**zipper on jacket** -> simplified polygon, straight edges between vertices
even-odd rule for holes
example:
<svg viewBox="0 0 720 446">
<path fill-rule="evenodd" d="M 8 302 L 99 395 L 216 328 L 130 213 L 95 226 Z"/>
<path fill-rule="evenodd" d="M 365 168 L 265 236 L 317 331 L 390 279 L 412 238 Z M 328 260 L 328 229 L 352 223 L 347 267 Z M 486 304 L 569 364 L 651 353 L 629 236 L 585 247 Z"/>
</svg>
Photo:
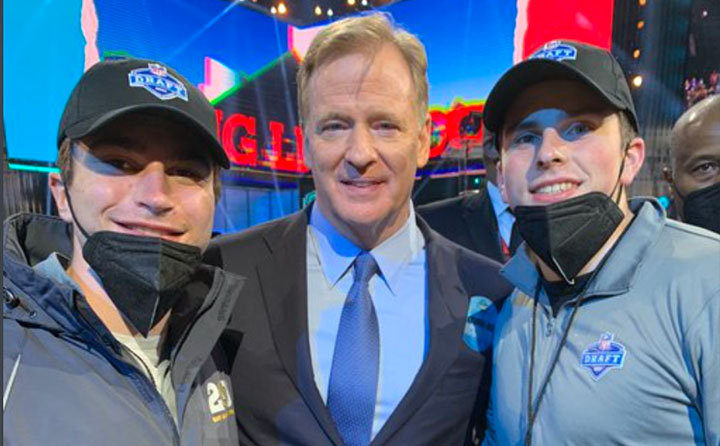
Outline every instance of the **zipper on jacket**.
<svg viewBox="0 0 720 446">
<path fill-rule="evenodd" d="M 114 338 L 110 339 L 101 335 L 84 316 L 81 311 L 77 311 L 84 324 L 97 338 L 103 341 L 99 344 L 102 348 L 99 349 L 108 360 L 112 363 L 117 363 L 121 370 L 127 368 L 129 373 L 126 374 L 131 380 L 143 398 L 150 403 L 160 407 L 165 419 L 165 423 L 170 425 L 173 438 L 173 445 L 180 446 L 180 435 L 179 431 L 180 427 L 173 418 L 164 399 L 157 389 L 150 375 L 146 375 L 137 367 L 114 353 L 120 353 L 121 350 L 128 348 Z M 88 338 L 83 342 L 91 342 Z M 115 348 L 116 344 L 120 349 Z M 112 353 L 107 351 L 112 349 Z"/>
</svg>

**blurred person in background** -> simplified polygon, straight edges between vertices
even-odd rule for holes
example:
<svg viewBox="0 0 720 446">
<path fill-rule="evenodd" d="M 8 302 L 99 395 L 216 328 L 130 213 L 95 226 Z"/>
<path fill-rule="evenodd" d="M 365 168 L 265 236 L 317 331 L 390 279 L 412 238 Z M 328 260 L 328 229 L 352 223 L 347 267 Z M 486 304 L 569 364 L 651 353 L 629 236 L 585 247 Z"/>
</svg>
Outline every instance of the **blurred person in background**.
<svg viewBox="0 0 720 446">
<path fill-rule="evenodd" d="M 502 198 L 497 185 L 497 164 L 499 160 L 499 154 L 495 144 L 494 134 L 483 127 L 482 145 L 483 149 L 483 161 L 486 172 L 484 185 L 479 191 L 461 196 L 438 201 L 418 207 L 418 214 L 424 218 L 432 228 L 445 237 L 466 248 L 503 263 L 513 255 L 521 240 L 515 226 L 515 219 L 509 207 Z"/>
<path fill-rule="evenodd" d="M 671 152 L 672 166 L 667 179 L 671 182 L 679 215 L 682 221 L 720 233 L 720 96 L 714 95 L 696 104 L 684 113 L 674 125 L 671 136 Z"/>
</svg>

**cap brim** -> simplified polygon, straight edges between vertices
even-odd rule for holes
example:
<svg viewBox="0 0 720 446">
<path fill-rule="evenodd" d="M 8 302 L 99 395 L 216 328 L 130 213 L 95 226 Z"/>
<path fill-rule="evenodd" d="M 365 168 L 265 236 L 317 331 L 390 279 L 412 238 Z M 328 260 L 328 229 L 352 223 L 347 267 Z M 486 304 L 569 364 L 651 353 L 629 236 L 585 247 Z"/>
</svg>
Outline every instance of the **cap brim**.
<svg viewBox="0 0 720 446">
<path fill-rule="evenodd" d="M 66 129 L 65 136 L 74 139 L 81 138 L 89 135 L 118 118 L 133 113 L 148 111 L 157 112 L 168 117 L 191 127 L 191 130 L 201 136 L 210 145 L 212 158 L 222 167 L 226 169 L 230 167 L 230 162 L 222 146 L 214 135 L 187 113 L 174 107 L 160 104 L 144 104 L 140 105 L 135 105 L 117 109 L 99 116 L 94 116 L 74 124 Z"/>
<path fill-rule="evenodd" d="M 594 81 L 578 70 L 571 66 L 549 59 L 530 59 L 516 65 L 505 73 L 493 88 L 487 99 L 484 110 L 484 123 L 489 130 L 497 134 L 501 131 L 507 112 L 521 93 L 526 89 L 541 82 L 555 80 L 574 80 L 584 83 L 594 90 L 612 106 L 619 109 L 625 109 L 625 105 L 616 98 L 607 95 Z"/>
</svg>

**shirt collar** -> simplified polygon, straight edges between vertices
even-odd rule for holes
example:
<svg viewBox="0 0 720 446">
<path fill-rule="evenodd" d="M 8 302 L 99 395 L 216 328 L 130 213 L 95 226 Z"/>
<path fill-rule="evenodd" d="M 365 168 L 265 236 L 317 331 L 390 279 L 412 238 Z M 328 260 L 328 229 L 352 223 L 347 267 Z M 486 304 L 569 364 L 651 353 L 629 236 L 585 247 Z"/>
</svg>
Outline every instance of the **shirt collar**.
<svg viewBox="0 0 720 446">
<path fill-rule="evenodd" d="M 323 273 L 330 283 L 336 284 L 350 268 L 353 262 L 362 249 L 346 238 L 330 223 L 317 206 L 313 206 L 310 217 L 311 243 L 315 243 L 315 247 Z M 413 205 L 409 202 L 409 214 L 408 218 L 401 228 L 378 246 L 369 251 L 377 263 L 381 276 L 394 294 L 395 283 L 400 276 L 399 272 L 403 267 L 411 262 L 425 246 L 425 240 L 417 225 Z"/>
<path fill-rule="evenodd" d="M 659 202 L 653 198 L 636 198 L 630 200 L 630 207 L 636 216 L 609 254 L 608 258 L 587 290 L 586 296 L 599 295 L 614 295 L 624 293 L 631 287 L 637 272 L 651 246 L 655 243 L 665 223 L 665 213 Z M 525 294 L 533 297 L 538 280 L 538 271 L 527 251 L 527 246 L 524 242 L 514 256 L 501 270 L 501 274 Z"/>
<path fill-rule="evenodd" d="M 486 187 L 495 213 L 498 217 L 500 215 L 508 209 L 508 204 L 503 200 L 500 192 L 498 188 L 491 182 L 487 180 Z"/>
</svg>

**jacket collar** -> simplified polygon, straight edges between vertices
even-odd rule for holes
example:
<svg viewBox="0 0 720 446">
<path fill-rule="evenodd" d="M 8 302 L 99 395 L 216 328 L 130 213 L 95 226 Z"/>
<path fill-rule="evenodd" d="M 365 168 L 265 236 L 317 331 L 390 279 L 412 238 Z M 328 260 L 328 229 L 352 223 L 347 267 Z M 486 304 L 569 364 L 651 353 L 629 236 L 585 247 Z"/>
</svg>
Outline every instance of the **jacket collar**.
<svg viewBox="0 0 720 446">
<path fill-rule="evenodd" d="M 39 214 L 22 213 L 8 217 L 3 224 L 3 246 L 4 254 L 9 254 L 20 263 L 32 266 L 44 260 L 53 252 L 57 252 L 66 257 L 70 257 L 72 253 L 72 226 L 58 217 Z"/>
</svg>

